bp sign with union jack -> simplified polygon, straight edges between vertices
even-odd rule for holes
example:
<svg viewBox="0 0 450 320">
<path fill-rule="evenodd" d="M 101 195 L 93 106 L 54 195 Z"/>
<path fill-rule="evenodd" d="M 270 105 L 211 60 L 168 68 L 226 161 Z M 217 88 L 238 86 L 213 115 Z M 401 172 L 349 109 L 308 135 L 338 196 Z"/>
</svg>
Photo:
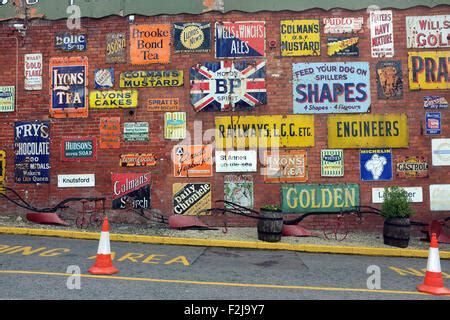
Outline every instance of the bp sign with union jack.
<svg viewBox="0 0 450 320">
<path fill-rule="evenodd" d="M 191 102 L 195 111 L 229 111 L 251 109 L 258 105 L 266 104 L 267 100 L 267 94 L 265 84 L 265 61 L 221 61 L 219 62 L 206 62 L 190 68 Z"/>
</svg>

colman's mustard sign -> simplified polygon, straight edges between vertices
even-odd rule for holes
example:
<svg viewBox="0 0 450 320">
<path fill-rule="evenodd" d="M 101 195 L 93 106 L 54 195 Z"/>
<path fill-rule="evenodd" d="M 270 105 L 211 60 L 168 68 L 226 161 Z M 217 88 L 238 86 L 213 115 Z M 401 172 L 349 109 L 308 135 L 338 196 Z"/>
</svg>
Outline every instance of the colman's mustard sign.
<svg viewBox="0 0 450 320">
<path fill-rule="evenodd" d="M 328 117 L 328 148 L 401 148 L 408 147 L 409 136 L 408 121 L 406 114 L 389 114 L 383 115 L 366 114 L 362 115 L 334 115 Z"/>
<path fill-rule="evenodd" d="M 314 115 L 289 115 L 285 117 L 278 115 L 267 115 L 263 116 L 245 116 L 215 117 L 216 130 L 215 134 L 216 148 L 220 149 L 256 147 L 266 148 L 283 147 L 305 147 L 314 146 Z"/>
<path fill-rule="evenodd" d="M 450 51 L 426 51 L 422 52 L 408 52 L 409 85 L 411 90 L 428 89 L 450 89 L 450 83 L 449 71 L 450 67 Z"/>
</svg>

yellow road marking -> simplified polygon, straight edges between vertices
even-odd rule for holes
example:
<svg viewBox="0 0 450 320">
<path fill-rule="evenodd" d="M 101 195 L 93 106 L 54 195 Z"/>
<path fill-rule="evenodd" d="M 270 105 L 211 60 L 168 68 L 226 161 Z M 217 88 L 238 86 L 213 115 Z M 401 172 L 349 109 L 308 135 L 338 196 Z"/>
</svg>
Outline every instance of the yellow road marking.
<svg viewBox="0 0 450 320">
<path fill-rule="evenodd" d="M 88 278 L 113 280 L 132 281 L 181 284 L 218 286 L 239 287 L 259 288 L 282 289 L 295 289 L 302 290 L 325 291 L 352 292 L 380 293 L 391 294 L 420 295 L 427 295 L 420 292 L 388 290 L 373 290 L 361 288 L 350 288 L 328 287 L 305 286 L 295 285 L 285 285 L 245 283 L 219 282 L 189 280 L 169 279 L 141 278 L 117 276 L 94 275 L 86 274 L 80 274 L 81 277 Z M 18 270 L 0 270 L 0 274 L 12 274 L 35 275 L 57 276 L 66 277 L 73 276 L 73 274 L 53 272 L 30 271 Z"/>
</svg>

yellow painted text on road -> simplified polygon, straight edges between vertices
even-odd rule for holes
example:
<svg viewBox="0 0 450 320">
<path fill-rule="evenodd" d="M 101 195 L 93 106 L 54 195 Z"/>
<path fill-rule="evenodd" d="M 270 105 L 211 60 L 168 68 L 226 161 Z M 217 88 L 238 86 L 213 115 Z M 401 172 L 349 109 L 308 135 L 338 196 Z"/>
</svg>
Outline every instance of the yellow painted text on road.
<svg viewBox="0 0 450 320">
<path fill-rule="evenodd" d="M 49 257 L 58 256 L 64 253 L 70 252 L 70 249 L 66 248 L 56 248 L 52 249 L 45 247 L 41 247 L 33 249 L 31 246 L 18 246 L 0 245 L 0 254 L 15 254 L 20 253 L 24 256 L 34 255 L 38 255 L 44 257 Z"/>
<path fill-rule="evenodd" d="M 402 276 L 406 276 L 410 275 L 420 277 L 424 277 L 426 272 L 426 268 L 419 270 L 412 268 L 401 268 L 393 266 L 390 266 L 389 269 L 393 270 L 393 271 Z M 442 272 L 442 277 L 445 279 L 450 279 L 450 274 L 448 274 L 444 272 Z"/>
<path fill-rule="evenodd" d="M 166 265 L 177 264 L 181 264 L 185 266 L 190 266 L 188 259 L 184 256 L 169 257 L 164 254 L 150 254 L 150 255 L 142 253 L 126 253 L 116 258 L 116 253 L 111 251 L 112 260 L 116 260 L 119 262 L 124 262 L 124 261 L 136 263 L 153 264 L 162 264 Z M 92 256 L 87 259 L 92 260 L 96 259 L 96 256 Z"/>
</svg>

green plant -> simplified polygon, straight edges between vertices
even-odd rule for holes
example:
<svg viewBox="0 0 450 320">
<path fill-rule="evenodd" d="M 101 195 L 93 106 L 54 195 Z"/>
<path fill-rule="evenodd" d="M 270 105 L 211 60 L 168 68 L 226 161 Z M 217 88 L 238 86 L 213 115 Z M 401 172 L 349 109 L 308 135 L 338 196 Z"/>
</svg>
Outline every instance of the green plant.
<svg viewBox="0 0 450 320">
<path fill-rule="evenodd" d="M 389 188 L 386 187 L 384 190 L 383 203 L 381 209 L 381 215 L 385 218 L 408 218 L 416 213 L 411 206 L 411 201 L 406 190 L 397 186 L 394 186 Z"/>
<path fill-rule="evenodd" d="M 261 208 L 265 210 L 272 211 L 281 211 L 281 207 L 279 205 L 267 204 L 261 207 Z"/>
</svg>

